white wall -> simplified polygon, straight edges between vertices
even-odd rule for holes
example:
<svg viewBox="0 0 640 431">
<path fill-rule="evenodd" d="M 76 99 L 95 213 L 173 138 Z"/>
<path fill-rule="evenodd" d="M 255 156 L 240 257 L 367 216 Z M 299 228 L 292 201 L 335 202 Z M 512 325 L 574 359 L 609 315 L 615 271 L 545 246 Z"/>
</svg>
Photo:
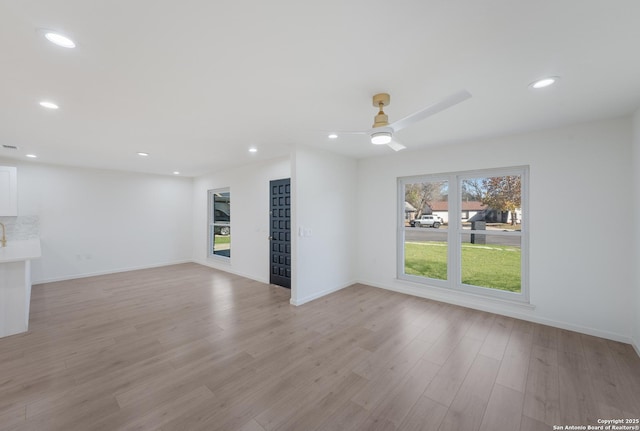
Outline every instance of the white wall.
<svg viewBox="0 0 640 431">
<path fill-rule="evenodd" d="M 182 262 L 191 260 L 191 228 L 187 222 L 191 219 L 192 205 L 192 179 L 112 171 L 64 167 L 0 159 L 0 164 L 14 166 L 18 168 L 18 216 L 39 216 L 42 258 L 32 262 L 33 283 L 65 279 Z"/>
<path fill-rule="evenodd" d="M 358 187 L 358 274 L 361 282 L 381 287 L 405 292 L 621 340 L 630 341 L 630 329 L 638 307 L 629 299 L 638 297 L 633 286 L 634 248 L 628 236 L 635 222 L 632 216 L 631 124 L 629 119 L 620 119 L 452 146 L 443 146 L 420 152 L 403 152 L 384 157 L 362 160 L 359 164 Z M 510 166 L 530 164 L 530 297 L 535 309 L 457 294 L 449 290 L 423 286 L 396 280 L 396 178 L 403 176 Z M 593 218 L 605 219 L 607 223 L 596 223 Z"/>
<path fill-rule="evenodd" d="M 269 283 L 269 181 L 291 177 L 291 163 L 289 157 L 249 165 L 238 168 L 217 172 L 199 177 L 194 180 L 193 194 L 192 237 L 192 253 L 196 262 L 263 282 Z M 229 187 L 231 194 L 231 257 L 230 261 L 207 257 L 208 219 L 208 190 Z"/>
<path fill-rule="evenodd" d="M 633 284 L 635 291 L 635 317 L 634 328 L 632 332 L 636 351 L 640 354 L 640 268 L 637 264 L 640 260 L 640 108 L 633 117 L 633 142 L 632 146 L 633 150 L 633 157 L 632 161 L 633 165 L 634 179 L 633 183 L 635 186 L 633 193 L 632 199 L 635 205 L 634 211 L 633 224 L 634 233 L 632 237 L 635 245 L 634 259 L 635 277 Z"/>
<path fill-rule="evenodd" d="M 299 147 L 294 154 L 293 171 L 293 210 L 294 222 L 291 230 L 294 235 L 293 254 L 292 304 L 299 305 L 355 283 L 355 254 L 357 238 L 356 234 L 357 162 L 353 159 L 314 149 Z M 305 235 L 300 237 L 300 227 Z"/>
</svg>

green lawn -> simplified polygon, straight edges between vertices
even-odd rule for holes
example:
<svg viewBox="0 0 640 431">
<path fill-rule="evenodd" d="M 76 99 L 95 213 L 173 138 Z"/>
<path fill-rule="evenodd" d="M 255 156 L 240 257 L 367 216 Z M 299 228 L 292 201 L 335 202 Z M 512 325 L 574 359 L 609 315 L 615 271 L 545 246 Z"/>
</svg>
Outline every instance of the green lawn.
<svg viewBox="0 0 640 431">
<path fill-rule="evenodd" d="M 215 243 L 218 244 L 229 244 L 230 242 L 230 235 L 227 235 L 225 236 L 217 234 L 216 236 L 215 234 Z"/>
<path fill-rule="evenodd" d="M 405 245 L 405 273 L 411 275 L 415 275 L 444 280 L 447 280 L 447 254 L 448 246 L 442 242 L 433 242 L 415 243 L 407 242 Z"/>
<path fill-rule="evenodd" d="M 462 244 L 462 282 L 466 284 L 516 292 L 521 292 L 521 273 L 520 269 L 521 255 L 521 250 L 517 247 L 493 245 Z M 447 244 L 442 242 L 431 242 L 415 243 L 407 242 L 405 246 L 405 273 L 407 274 L 445 280 L 447 276 Z"/>
</svg>

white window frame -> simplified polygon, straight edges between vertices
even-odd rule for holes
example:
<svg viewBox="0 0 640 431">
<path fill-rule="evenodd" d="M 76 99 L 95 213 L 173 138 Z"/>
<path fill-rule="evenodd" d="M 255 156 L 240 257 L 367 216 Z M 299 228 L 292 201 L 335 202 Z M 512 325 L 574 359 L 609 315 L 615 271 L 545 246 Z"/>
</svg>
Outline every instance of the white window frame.
<svg viewBox="0 0 640 431">
<path fill-rule="evenodd" d="M 397 255 L 397 277 L 401 280 L 494 298 L 523 303 L 529 303 L 530 299 L 529 290 L 529 221 L 530 217 L 529 206 L 529 166 L 516 166 L 512 167 L 423 175 L 398 178 Z M 405 274 L 405 230 L 410 228 L 405 227 L 404 209 L 405 185 L 418 182 L 434 182 L 436 181 L 448 181 L 448 202 L 449 222 L 447 228 L 439 231 L 446 231 L 448 248 L 447 263 L 447 280 L 442 280 L 413 275 Z M 463 179 L 490 177 L 508 176 L 518 174 L 521 178 L 521 205 L 522 215 L 520 227 L 520 232 L 513 232 L 494 231 L 462 229 L 461 214 L 461 187 Z M 461 235 L 474 233 L 484 235 L 507 236 L 515 236 L 520 237 L 521 256 L 521 287 L 520 292 L 511 292 L 498 289 L 465 284 L 461 283 Z"/>
<path fill-rule="evenodd" d="M 231 230 L 232 229 L 231 214 L 229 214 L 229 223 L 224 223 L 216 222 L 214 219 L 214 203 L 215 195 L 221 193 L 229 193 L 229 198 L 231 201 L 231 192 L 230 187 L 208 190 L 208 227 L 207 232 L 208 236 L 207 241 L 207 255 L 209 258 L 216 259 L 227 262 L 231 262 L 231 257 L 223 256 L 225 255 L 214 254 L 214 232 L 216 226 L 222 226 L 227 227 Z M 231 250 L 231 243 L 230 248 Z"/>
</svg>

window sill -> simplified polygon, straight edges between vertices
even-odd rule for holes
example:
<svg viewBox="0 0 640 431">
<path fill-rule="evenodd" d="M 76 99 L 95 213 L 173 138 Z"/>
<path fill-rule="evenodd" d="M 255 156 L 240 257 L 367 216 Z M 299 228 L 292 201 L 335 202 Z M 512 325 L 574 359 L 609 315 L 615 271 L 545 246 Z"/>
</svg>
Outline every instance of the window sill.
<svg viewBox="0 0 640 431">
<path fill-rule="evenodd" d="M 231 265 L 231 258 L 229 257 L 213 255 L 206 256 L 209 261 L 221 263 L 225 263 Z"/>
<path fill-rule="evenodd" d="M 478 305 L 478 301 L 482 301 L 488 305 L 490 304 L 504 306 L 526 310 L 535 310 L 536 306 L 528 302 L 513 300 L 486 295 L 483 295 L 447 287 L 442 287 L 424 283 L 417 282 L 402 278 L 394 279 L 400 284 L 404 285 L 411 288 L 412 292 L 406 292 L 413 294 L 416 290 L 424 292 L 433 293 L 427 298 L 447 302 L 455 301 L 457 305 L 468 306 L 464 303 L 471 305 Z M 468 300 L 473 300 L 470 304 Z"/>
</svg>

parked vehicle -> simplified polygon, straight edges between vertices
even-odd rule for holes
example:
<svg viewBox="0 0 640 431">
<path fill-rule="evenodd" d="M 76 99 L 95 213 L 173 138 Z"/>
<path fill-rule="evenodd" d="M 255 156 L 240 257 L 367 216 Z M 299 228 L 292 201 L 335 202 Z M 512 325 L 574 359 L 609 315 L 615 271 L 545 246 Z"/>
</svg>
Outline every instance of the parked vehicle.
<svg viewBox="0 0 640 431">
<path fill-rule="evenodd" d="M 422 215 L 421 217 L 411 221 L 410 224 L 413 227 L 428 227 L 439 228 L 442 223 L 442 219 L 436 215 Z"/>
<path fill-rule="evenodd" d="M 228 226 L 214 226 L 214 234 L 218 235 L 222 235 L 225 236 L 230 234 L 230 227 Z"/>
</svg>

